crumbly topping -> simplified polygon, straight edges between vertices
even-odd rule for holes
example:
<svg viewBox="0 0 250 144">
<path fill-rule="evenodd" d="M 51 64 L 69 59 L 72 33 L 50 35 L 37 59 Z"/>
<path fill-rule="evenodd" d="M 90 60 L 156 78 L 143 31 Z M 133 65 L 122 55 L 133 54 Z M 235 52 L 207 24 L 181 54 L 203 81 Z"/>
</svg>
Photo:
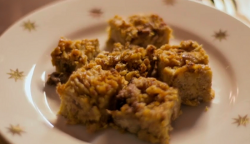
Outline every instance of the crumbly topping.
<svg viewBox="0 0 250 144">
<path fill-rule="evenodd" d="M 190 63 L 208 64 L 209 60 L 208 61 L 208 56 L 205 51 L 202 47 L 202 45 L 199 45 L 197 42 L 189 40 L 187 41 L 183 41 L 179 44 L 181 45 L 175 45 L 173 46 L 168 44 L 163 46 L 155 52 L 158 57 L 159 61 L 165 66 L 172 67 L 178 66 L 179 67 L 186 65 L 186 64 L 192 62 Z"/>
<path fill-rule="evenodd" d="M 136 77 L 143 76 L 145 77 L 150 76 L 154 68 L 154 63 L 155 59 L 154 52 L 156 48 L 154 46 L 150 45 L 145 49 L 146 48 L 136 46 L 132 46 L 130 45 L 121 47 L 119 43 L 117 43 L 113 52 L 102 52 L 97 56 L 95 60 L 97 64 L 102 66 L 103 69 L 108 69 L 115 68 L 123 77 L 124 75 L 127 81 L 131 80 L 131 78 L 135 76 Z"/>
<path fill-rule="evenodd" d="M 115 16 L 114 18 L 109 21 L 110 29 L 109 35 L 110 39 L 110 41 L 123 43 L 124 45 L 127 41 L 131 44 L 133 44 L 141 46 L 146 47 L 151 44 L 156 46 L 159 47 L 164 44 L 167 44 L 172 36 L 172 31 L 163 20 L 162 18 L 157 15 L 152 14 L 150 15 L 134 15 L 127 18 L 123 18 L 119 16 Z"/>
</svg>

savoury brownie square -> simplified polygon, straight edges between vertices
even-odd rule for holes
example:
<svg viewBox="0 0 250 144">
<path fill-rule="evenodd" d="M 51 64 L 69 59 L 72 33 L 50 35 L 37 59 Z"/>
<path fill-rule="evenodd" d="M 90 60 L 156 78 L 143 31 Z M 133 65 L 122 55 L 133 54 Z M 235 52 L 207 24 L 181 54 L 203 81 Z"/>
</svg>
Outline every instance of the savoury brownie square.
<svg viewBox="0 0 250 144">
<path fill-rule="evenodd" d="M 83 66 L 87 63 L 87 61 L 93 60 L 98 53 L 100 52 L 99 45 L 99 41 L 96 39 L 90 39 L 76 40 L 74 41 L 63 38 L 62 37 L 59 41 L 58 46 L 53 50 L 51 54 L 52 60 L 52 65 L 56 67 L 56 71 L 58 72 L 67 73 L 71 73 L 77 69 Z"/>
<path fill-rule="evenodd" d="M 81 124 L 86 125 L 89 131 L 95 131 L 101 129 L 106 128 L 109 120 L 109 117 L 106 110 L 112 105 L 112 100 L 118 93 L 123 87 L 127 83 L 124 79 L 117 71 L 113 70 L 102 70 L 101 66 L 97 65 L 93 62 L 83 67 L 72 73 L 68 81 L 64 84 L 58 84 L 57 89 L 57 93 L 59 94 L 61 101 L 60 109 L 59 113 L 66 118 L 69 124 Z"/>
<path fill-rule="evenodd" d="M 197 43 L 198 42 L 188 40 L 190 41 L 183 41 L 178 45 L 174 45 L 172 46 L 167 44 L 156 50 L 155 54 L 157 55 L 157 70 L 159 79 L 176 88 L 178 88 L 181 99 L 183 104 L 194 106 L 198 105 L 201 102 L 207 102 L 213 100 L 214 94 L 212 88 L 212 73 L 211 69 L 208 64 L 209 62 L 209 58 L 202 46 Z"/>
<path fill-rule="evenodd" d="M 138 45 L 143 47 L 147 47 L 147 45 L 151 44 L 156 46 L 159 47 L 163 45 L 163 44 L 167 44 L 172 36 L 172 31 L 170 27 L 166 24 L 160 16 L 154 14 L 151 14 L 147 15 L 133 15 L 127 18 L 123 18 L 119 16 L 115 16 L 114 18 L 109 20 L 109 39 L 108 43 L 114 43 L 119 42 L 124 45 L 127 41 L 131 44 Z"/>
<path fill-rule="evenodd" d="M 51 54 L 52 60 L 52 65 L 56 67 L 56 72 L 52 73 L 49 77 L 47 83 L 52 84 L 57 84 L 58 82 L 65 83 L 72 72 L 85 65 L 88 61 L 93 60 L 100 51 L 99 46 L 99 41 L 96 39 L 90 39 L 76 40 L 74 41 L 63 38 L 62 37 L 59 41 L 58 46 L 53 50 Z"/>
<path fill-rule="evenodd" d="M 129 85 L 120 91 L 116 98 L 115 106 L 115 110 L 110 110 L 109 112 L 112 116 L 114 124 L 114 127 L 124 130 L 137 135 L 140 139 L 154 143 L 168 144 L 170 138 L 169 133 L 172 129 L 171 125 L 171 121 L 175 120 L 180 114 L 180 105 L 181 101 L 178 95 L 178 90 L 174 88 L 170 87 L 165 83 L 161 82 L 154 78 L 138 77 L 140 78 L 133 78 Z"/>
</svg>

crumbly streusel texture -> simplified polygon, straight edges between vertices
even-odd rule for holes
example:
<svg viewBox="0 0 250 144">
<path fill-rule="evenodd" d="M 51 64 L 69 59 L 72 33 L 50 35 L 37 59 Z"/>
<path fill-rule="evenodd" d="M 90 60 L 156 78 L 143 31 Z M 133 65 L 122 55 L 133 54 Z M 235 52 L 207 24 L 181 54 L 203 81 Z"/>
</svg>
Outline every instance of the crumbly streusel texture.
<svg viewBox="0 0 250 144">
<path fill-rule="evenodd" d="M 178 45 L 169 45 L 169 40 L 172 36 L 172 30 L 166 24 L 160 16 L 152 14 L 153 15 L 134 15 L 127 18 L 116 16 L 109 21 L 109 44 L 113 44 L 109 52 L 99 50 L 99 42 L 97 39 L 69 40 L 61 37 L 57 47 L 51 52 L 52 63 L 57 70 L 51 74 L 47 82 L 56 85 L 57 92 L 60 96 L 61 102 L 59 114 L 63 116 L 67 119 L 68 124 L 82 124 L 86 126 L 88 130 L 92 132 L 111 127 L 134 134 L 140 139 L 153 143 L 165 144 L 169 144 L 170 136 L 170 131 L 173 129 L 171 124 L 181 113 L 181 103 L 192 106 L 196 106 L 203 102 L 209 102 L 213 99 L 214 95 L 212 88 L 212 72 L 209 66 L 209 58 L 202 46 L 196 42 L 191 40 L 183 41 Z"/>
<path fill-rule="evenodd" d="M 65 83 L 72 72 L 85 65 L 90 61 L 94 59 L 100 51 L 99 46 L 99 41 L 96 39 L 90 39 L 76 40 L 74 41 L 63 38 L 62 37 L 59 41 L 58 46 L 53 50 L 51 54 L 52 60 L 52 65 L 56 67 L 56 71 L 50 75 L 49 76 L 48 83 L 50 84 Z"/>
<path fill-rule="evenodd" d="M 178 88 L 180 96 L 182 100 L 182 103 L 188 105 L 192 106 L 196 106 L 202 102 L 208 102 L 212 100 L 214 96 L 214 93 L 212 89 L 212 69 L 208 66 L 209 58 L 205 51 L 201 45 L 194 41 L 189 40 L 187 41 L 183 41 L 178 45 L 170 46 L 172 45 L 164 45 L 159 49 L 157 49 L 155 53 L 157 57 L 158 66 L 157 64 L 158 72 L 158 76 L 160 80 L 165 82 L 171 86 Z"/>
<path fill-rule="evenodd" d="M 114 18 L 109 20 L 109 43 L 114 43 L 118 42 L 122 44 L 124 44 L 127 42 L 134 45 L 138 45 L 144 47 L 146 47 L 151 44 L 152 45 L 156 45 L 154 46 L 159 47 L 164 44 L 168 44 L 169 40 L 172 36 L 172 31 L 163 20 L 162 18 L 157 15 L 153 14 L 149 14 L 151 15 L 134 15 L 127 18 L 123 18 L 119 16 L 115 16 Z"/>
<path fill-rule="evenodd" d="M 63 115 L 67 120 L 69 124 L 82 124 L 86 126 L 91 131 L 95 131 L 107 127 L 109 117 L 106 110 L 111 106 L 112 99 L 116 96 L 126 83 L 124 79 L 117 71 L 113 70 L 102 70 L 101 66 L 94 63 L 90 63 L 84 67 L 79 69 L 72 74 L 66 84 L 61 84 L 59 83 L 57 87 L 57 91 L 59 95 L 61 100 L 61 104 L 59 114 Z"/>
<path fill-rule="evenodd" d="M 63 38 L 62 37 L 59 41 L 58 45 L 53 51 L 51 54 L 52 60 L 52 65 L 56 67 L 56 71 L 59 72 L 67 73 L 71 73 L 79 68 L 83 66 L 87 63 L 87 61 L 93 60 L 98 53 L 100 52 L 99 45 L 99 41 L 96 39 L 90 39 L 76 40 L 74 41 Z"/>
<path fill-rule="evenodd" d="M 138 77 L 140 78 L 135 78 L 130 82 L 128 86 L 121 90 L 115 99 L 115 110 L 108 111 L 111 113 L 114 122 L 114 126 L 116 126 L 120 129 L 136 134 L 140 139 L 148 141 L 154 143 L 168 144 L 170 138 L 169 133 L 172 129 L 171 125 L 171 121 L 176 119 L 180 113 L 180 105 L 181 101 L 178 95 L 177 89 L 171 88 L 165 83 L 159 81 L 154 78 Z"/>
<path fill-rule="evenodd" d="M 95 62 L 99 65 L 101 65 L 103 69 L 108 70 L 112 68 L 116 69 L 122 76 L 124 76 L 127 81 L 129 81 L 134 77 L 141 77 L 139 76 L 147 77 L 151 76 L 155 66 L 155 62 L 156 58 L 154 54 L 155 49 L 157 48 L 152 45 L 148 45 L 146 49 L 142 47 L 130 45 L 126 45 L 124 46 L 119 43 L 115 43 L 114 47 L 112 52 L 108 52 L 104 51 L 100 53 L 99 54 L 95 59 Z"/>
</svg>

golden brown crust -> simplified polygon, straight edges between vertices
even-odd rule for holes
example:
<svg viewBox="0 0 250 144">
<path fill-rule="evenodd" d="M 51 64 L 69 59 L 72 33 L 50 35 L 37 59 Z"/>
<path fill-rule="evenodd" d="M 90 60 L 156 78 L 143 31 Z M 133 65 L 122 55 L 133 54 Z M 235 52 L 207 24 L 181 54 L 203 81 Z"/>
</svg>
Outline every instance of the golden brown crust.
<svg viewBox="0 0 250 144">
<path fill-rule="evenodd" d="M 49 75 L 49 78 L 47 82 L 48 84 L 55 85 L 60 82 L 61 83 L 65 83 L 72 72 L 82 67 L 88 63 L 89 61 L 93 60 L 100 51 L 99 46 L 99 42 L 97 39 L 87 40 L 88 39 L 78 40 L 73 41 L 63 38 L 62 37 L 59 41 L 58 45 L 51 53 L 53 67 L 54 65 L 57 71 Z"/>
<path fill-rule="evenodd" d="M 143 47 L 147 47 L 150 44 L 154 45 L 158 47 L 162 46 L 163 44 L 167 44 L 172 35 L 172 31 L 166 24 L 163 20 L 162 18 L 157 15 L 153 14 L 149 15 L 135 15 L 131 16 L 126 19 L 123 18 L 119 16 L 115 16 L 114 18 L 109 21 L 109 42 L 114 42 L 112 43 L 119 42 L 123 44 L 127 42 L 131 44 L 138 45 Z"/>
<path fill-rule="evenodd" d="M 120 91 L 116 98 L 116 110 L 111 110 L 110 112 L 114 120 L 114 124 L 120 128 L 129 132 L 134 133 L 141 139 L 154 143 L 168 144 L 169 140 L 169 131 L 172 130 L 171 121 L 175 119 L 179 116 L 180 112 L 180 100 L 178 96 L 178 92 L 175 88 L 170 88 L 167 84 L 159 81 L 154 78 L 147 78 L 142 77 L 138 78 L 134 78 L 129 85 Z"/>
<path fill-rule="evenodd" d="M 58 46 L 54 49 L 52 53 L 51 52 L 52 62 L 53 66 L 55 66 L 57 72 L 66 73 L 71 73 L 79 68 L 83 66 L 89 61 L 94 59 L 96 55 L 100 52 L 99 47 L 99 41 L 96 39 L 88 40 L 86 39 L 82 40 L 78 40 L 74 41 L 68 40 L 64 38 L 61 38 L 59 41 Z"/>
<path fill-rule="evenodd" d="M 155 143 L 168 144 L 170 139 L 169 133 L 172 129 L 171 122 L 177 118 L 181 113 L 180 107 L 182 103 L 188 105 L 195 106 L 202 102 L 209 102 L 214 97 L 214 93 L 212 89 L 212 73 L 211 69 L 208 65 L 209 61 L 208 56 L 202 46 L 194 41 L 183 41 L 178 45 L 168 45 L 169 40 L 172 35 L 172 31 L 158 15 L 134 15 L 126 19 L 116 16 L 109 21 L 109 41 L 113 46 L 111 52 L 99 51 L 99 43 L 97 39 L 87 40 L 88 39 L 72 41 L 63 38 L 59 41 L 58 45 L 51 54 L 52 58 L 52 63 L 56 68 L 56 72 L 51 75 L 48 81 L 58 83 L 57 90 L 61 100 L 60 110 L 59 113 L 66 118 L 69 124 L 82 124 L 86 126 L 88 130 L 95 131 L 106 128 L 109 126 L 123 130 L 137 135 L 140 139 Z M 154 78 L 148 78 L 157 75 L 158 80 Z"/>
<path fill-rule="evenodd" d="M 162 65 L 164 67 L 168 66 L 169 67 L 180 67 L 185 65 L 189 62 L 191 62 L 197 64 L 207 64 L 209 63 L 209 59 L 208 56 L 202 46 L 203 45 L 200 45 L 196 42 L 195 41 L 187 40 L 188 41 L 183 41 L 179 44 L 181 45 L 168 45 L 168 44 L 163 46 L 159 49 L 157 49 L 156 54 L 158 57 L 160 64 L 158 65 Z"/>
<path fill-rule="evenodd" d="M 129 81 L 134 77 L 144 76 L 145 77 L 151 76 L 151 74 L 154 68 L 155 62 L 154 52 L 156 48 L 154 46 L 150 45 L 145 49 L 145 48 L 129 45 L 123 46 L 121 44 L 117 43 L 113 51 L 111 52 L 102 52 L 95 58 L 95 62 L 99 65 L 101 65 L 103 69 L 107 70 L 113 68 L 114 68 L 123 76 Z"/>
<path fill-rule="evenodd" d="M 165 45 L 155 51 L 158 59 L 157 64 L 158 71 L 158 75 L 159 79 L 167 83 L 171 86 L 178 88 L 180 97 L 182 98 L 182 103 L 187 105 L 196 106 L 201 102 L 207 102 L 211 101 L 214 96 L 212 88 L 211 89 L 212 83 L 212 72 L 208 64 L 209 61 L 208 56 L 205 51 L 201 45 L 194 41 L 189 40 L 187 41 L 183 41 L 178 45 L 170 46 L 172 45 Z"/>
<path fill-rule="evenodd" d="M 67 118 L 69 124 L 83 124 L 87 126 L 90 131 L 93 131 L 107 127 L 108 121 L 108 115 L 106 109 L 110 107 L 111 103 L 111 99 L 126 85 L 126 81 L 120 75 L 117 71 L 113 70 L 108 71 L 100 69 L 102 67 L 94 63 L 90 63 L 84 67 L 79 69 L 72 74 L 66 84 L 58 84 L 57 89 L 58 94 L 60 95 L 61 103 L 60 109 L 59 113 Z"/>
</svg>

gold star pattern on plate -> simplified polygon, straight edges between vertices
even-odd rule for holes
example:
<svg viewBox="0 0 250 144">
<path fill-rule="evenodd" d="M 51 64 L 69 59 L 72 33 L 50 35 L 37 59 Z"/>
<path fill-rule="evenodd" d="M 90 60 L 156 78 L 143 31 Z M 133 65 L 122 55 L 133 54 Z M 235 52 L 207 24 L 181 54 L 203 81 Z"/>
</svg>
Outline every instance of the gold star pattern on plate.
<svg viewBox="0 0 250 144">
<path fill-rule="evenodd" d="M 209 109 L 206 105 L 205 110 L 206 113 Z"/>
<path fill-rule="evenodd" d="M 19 69 L 14 70 L 10 69 L 10 73 L 6 73 L 11 76 L 8 78 L 11 79 L 15 79 L 15 83 L 17 80 L 22 80 L 23 76 L 24 77 L 23 73 L 25 73 L 18 70 Z"/>
<path fill-rule="evenodd" d="M 93 17 L 100 17 L 103 13 L 103 11 L 102 10 L 98 8 L 93 8 L 95 9 L 90 10 L 90 15 Z"/>
<path fill-rule="evenodd" d="M 249 119 L 247 115 L 246 115 L 243 117 L 242 118 L 239 114 L 238 118 L 234 118 L 235 121 L 233 122 L 239 126 L 242 125 L 246 126 L 249 122 Z"/>
<path fill-rule="evenodd" d="M 168 5 L 174 5 L 176 1 L 174 0 L 164 0 L 164 2 Z"/>
<path fill-rule="evenodd" d="M 31 31 L 36 29 L 36 25 L 35 22 L 32 22 L 30 20 L 23 22 L 23 25 L 22 25 L 24 29 L 29 31 L 30 33 Z"/>
<path fill-rule="evenodd" d="M 8 129 L 11 134 L 12 132 L 12 136 L 13 135 L 17 134 L 20 135 L 24 132 L 25 132 L 19 125 L 13 126 L 14 125 L 9 125 L 11 126 L 6 129 Z"/>
<path fill-rule="evenodd" d="M 227 31 L 225 31 L 219 30 L 219 31 L 214 33 L 213 37 L 214 37 L 220 41 L 225 40 L 226 40 L 227 36 L 228 36 Z"/>
</svg>

